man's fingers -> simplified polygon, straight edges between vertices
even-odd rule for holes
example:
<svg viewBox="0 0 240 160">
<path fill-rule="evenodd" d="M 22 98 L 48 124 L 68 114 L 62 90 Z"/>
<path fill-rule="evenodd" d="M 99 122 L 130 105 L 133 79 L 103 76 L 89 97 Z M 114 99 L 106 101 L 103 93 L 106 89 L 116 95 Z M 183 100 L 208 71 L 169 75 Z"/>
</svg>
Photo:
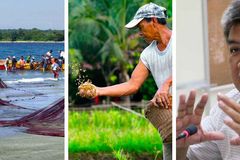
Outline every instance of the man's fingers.
<svg viewBox="0 0 240 160">
<path fill-rule="evenodd" d="M 228 106 L 226 106 L 226 104 L 222 101 L 220 100 L 218 103 L 219 107 L 228 115 L 236 122 L 239 124 L 240 124 L 240 113 Z"/>
<path fill-rule="evenodd" d="M 233 145 L 240 145 L 240 136 L 239 136 L 237 137 L 236 137 L 230 140 L 230 144 Z"/>
<path fill-rule="evenodd" d="M 204 94 L 203 94 L 200 100 L 196 106 L 195 113 L 197 115 L 202 116 L 202 114 L 207 103 L 208 97 L 207 93 L 206 93 Z"/>
<path fill-rule="evenodd" d="M 223 133 L 219 132 L 209 132 L 202 134 L 198 133 L 191 136 L 185 139 L 185 142 L 187 146 L 190 145 L 203 142 L 207 141 L 218 140 L 223 140 L 225 137 Z"/>
<path fill-rule="evenodd" d="M 187 113 L 188 115 L 192 115 L 195 101 L 196 95 L 196 91 L 194 90 L 192 90 L 189 95 L 188 99 L 186 103 Z"/>
<path fill-rule="evenodd" d="M 183 118 L 186 114 L 186 104 L 185 99 L 186 99 L 185 95 L 181 95 L 179 96 L 179 100 L 178 113 L 177 118 Z"/>
<path fill-rule="evenodd" d="M 176 119 L 176 127 L 177 135 L 181 132 L 183 131 L 181 130 L 185 130 L 183 128 L 183 124 L 181 119 Z"/>
<path fill-rule="evenodd" d="M 240 104 L 236 103 L 235 101 L 220 93 L 219 92 L 217 96 L 218 100 L 218 101 L 222 101 L 223 102 L 228 106 L 233 109 L 237 112 L 240 113 Z"/>
<path fill-rule="evenodd" d="M 163 107 L 164 105 L 161 99 L 162 98 L 156 98 L 156 103 L 157 103 L 159 107 Z"/>
<path fill-rule="evenodd" d="M 235 122 L 235 121 L 230 120 L 228 119 L 229 120 L 224 120 L 224 123 L 231 128 L 240 135 L 240 124 Z"/>
<path fill-rule="evenodd" d="M 195 125 L 199 125 L 201 121 L 203 112 L 204 112 L 205 107 L 208 99 L 208 95 L 207 94 L 203 94 L 203 95 L 197 105 L 195 109 L 194 110 L 194 115 L 196 115 L 192 118 L 192 122 L 193 121 Z"/>
<path fill-rule="evenodd" d="M 202 135 L 200 142 L 208 141 L 217 140 L 223 140 L 225 137 L 223 133 L 215 131 L 211 131 L 213 132 L 207 132 L 203 133 L 203 137 Z"/>
<path fill-rule="evenodd" d="M 165 98 L 168 106 L 170 106 L 170 102 L 171 103 L 169 99 L 168 95 L 165 95 Z"/>
<path fill-rule="evenodd" d="M 149 106 L 153 106 L 158 107 L 158 104 L 157 104 L 155 99 L 152 99 L 148 105 Z"/>
<path fill-rule="evenodd" d="M 79 90 L 79 94 L 81 95 L 85 92 L 83 90 Z"/>
<path fill-rule="evenodd" d="M 161 98 L 164 105 L 164 108 L 168 108 L 168 106 L 167 99 L 168 99 L 166 95 L 163 95 Z"/>
<path fill-rule="evenodd" d="M 158 94 L 157 99 L 156 97 L 156 102 L 160 107 L 167 108 L 169 107 L 170 103 L 168 103 L 169 101 L 167 95 L 168 94 Z"/>
</svg>

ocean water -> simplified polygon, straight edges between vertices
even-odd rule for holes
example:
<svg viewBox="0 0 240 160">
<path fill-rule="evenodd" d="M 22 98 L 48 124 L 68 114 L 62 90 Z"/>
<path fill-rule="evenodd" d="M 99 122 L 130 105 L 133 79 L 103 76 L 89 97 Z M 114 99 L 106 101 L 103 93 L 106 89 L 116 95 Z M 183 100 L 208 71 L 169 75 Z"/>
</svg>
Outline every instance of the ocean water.
<svg viewBox="0 0 240 160">
<path fill-rule="evenodd" d="M 15 72 L 8 72 L 1 70 L 0 73 L 0 77 L 3 81 L 8 87 L 9 88 L 3 89 L 0 88 L 0 99 L 5 100 L 12 103 L 13 104 L 27 108 L 35 110 L 45 107 L 62 97 L 64 96 L 64 74 L 63 72 L 59 72 L 59 79 L 57 80 L 53 78 L 53 73 L 51 72 L 46 72 L 44 73 L 40 71 L 18 70 Z M 0 114 L 1 116 L 1 111 Z"/>
<path fill-rule="evenodd" d="M 48 106 L 64 96 L 64 72 L 59 72 L 59 79 L 57 80 L 53 78 L 53 74 L 50 70 L 45 72 L 30 70 L 17 70 L 14 72 L 7 72 L 3 70 L 0 70 L 0 77 L 3 81 L 9 88 L 0 88 L 0 99 L 20 107 L 14 107 L 10 105 L 0 105 L 0 120 L 13 120 L 18 119 L 31 113 L 38 110 Z M 22 56 L 27 57 L 30 53 L 35 57 L 36 61 L 41 61 L 41 55 L 44 54 L 51 49 L 53 50 L 53 56 L 58 57 L 58 50 L 64 50 L 64 43 L 0 43 L 0 59 L 4 59 L 8 56 L 16 56 L 18 60 Z M 19 127 L 0 127 L 0 137 L 15 135 L 25 129 Z"/>
<path fill-rule="evenodd" d="M 53 51 L 52 55 L 55 57 L 58 57 L 59 55 L 58 51 L 60 50 L 64 50 L 64 43 L 27 43 L 29 42 L 23 43 L 5 43 L 1 42 L 0 45 L 0 59 L 6 59 L 7 56 L 16 56 L 17 60 L 20 59 L 21 56 L 24 56 L 25 60 L 28 55 L 32 55 L 34 56 L 36 61 L 41 61 L 41 56 L 51 50 Z"/>
</svg>

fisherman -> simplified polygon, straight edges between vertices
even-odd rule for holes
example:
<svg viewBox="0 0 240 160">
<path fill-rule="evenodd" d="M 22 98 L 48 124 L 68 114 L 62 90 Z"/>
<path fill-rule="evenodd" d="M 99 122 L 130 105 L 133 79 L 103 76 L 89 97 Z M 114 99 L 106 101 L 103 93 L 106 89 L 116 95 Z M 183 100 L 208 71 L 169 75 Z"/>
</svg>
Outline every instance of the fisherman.
<svg viewBox="0 0 240 160">
<path fill-rule="evenodd" d="M 54 78 L 58 80 L 59 74 L 58 72 L 60 68 L 59 67 L 58 63 L 56 62 L 59 61 L 55 58 L 52 59 L 54 59 L 53 63 L 51 67 L 52 67 L 52 71 L 54 75 Z"/>
<path fill-rule="evenodd" d="M 30 63 L 30 68 L 33 69 L 34 69 L 35 57 L 33 56 L 31 56 Z"/>
<path fill-rule="evenodd" d="M 55 58 L 53 56 L 49 57 L 51 58 L 50 61 L 52 65 L 55 61 Z"/>
<path fill-rule="evenodd" d="M 5 66 L 5 70 L 8 71 L 9 67 L 10 60 L 10 56 L 8 56 L 5 61 L 4 66 Z"/>
<path fill-rule="evenodd" d="M 59 54 L 58 63 L 60 68 L 62 68 L 62 64 L 64 64 L 64 52 L 61 50 L 59 50 Z"/>
<path fill-rule="evenodd" d="M 46 53 L 45 57 L 46 56 L 48 66 L 49 65 L 51 65 L 51 62 L 52 50 L 50 50 Z"/>
<path fill-rule="evenodd" d="M 28 63 L 30 63 L 32 55 L 28 55 L 30 56 L 27 56 L 26 61 Z"/>
<path fill-rule="evenodd" d="M 23 70 L 26 62 L 25 61 L 23 56 L 22 55 L 19 61 L 20 65 L 20 69 L 22 69 Z"/>
<path fill-rule="evenodd" d="M 45 72 L 47 68 L 48 64 L 48 59 L 49 61 L 48 55 L 47 57 L 46 55 L 42 57 L 43 65 L 43 72 Z"/>
<path fill-rule="evenodd" d="M 49 50 L 46 54 L 46 56 L 51 57 L 52 55 L 52 50 Z"/>
<path fill-rule="evenodd" d="M 12 59 L 12 70 L 15 71 L 16 69 L 16 67 L 17 61 L 15 56 L 13 56 Z"/>
</svg>

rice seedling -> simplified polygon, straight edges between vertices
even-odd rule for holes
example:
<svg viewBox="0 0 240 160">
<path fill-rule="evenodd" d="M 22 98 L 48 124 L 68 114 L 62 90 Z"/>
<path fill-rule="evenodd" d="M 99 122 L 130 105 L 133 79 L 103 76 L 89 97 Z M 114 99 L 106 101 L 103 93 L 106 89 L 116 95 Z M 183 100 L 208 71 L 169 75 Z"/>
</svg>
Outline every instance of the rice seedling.
<svg viewBox="0 0 240 160">
<path fill-rule="evenodd" d="M 99 152 L 108 153 L 112 153 L 113 157 L 120 159 L 129 159 L 129 154 L 138 154 L 146 153 L 154 156 L 161 155 L 162 151 L 162 141 L 158 133 L 154 127 L 145 119 L 124 111 L 115 109 L 109 109 L 104 111 L 95 110 L 88 112 L 85 111 L 81 112 L 75 112 L 73 111 L 69 113 L 69 153 L 91 152 L 94 153 Z"/>
</svg>

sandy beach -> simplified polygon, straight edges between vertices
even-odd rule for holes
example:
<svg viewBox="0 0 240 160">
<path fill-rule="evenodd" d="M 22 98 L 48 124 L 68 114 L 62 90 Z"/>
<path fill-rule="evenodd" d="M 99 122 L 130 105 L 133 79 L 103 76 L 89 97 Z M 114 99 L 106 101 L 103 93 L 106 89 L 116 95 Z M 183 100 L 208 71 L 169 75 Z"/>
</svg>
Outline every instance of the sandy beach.
<svg viewBox="0 0 240 160">
<path fill-rule="evenodd" d="M 61 137 L 43 136 L 21 133 L 16 134 L 11 136 L 1 137 L 0 144 L 0 160 L 20 160 L 18 159 L 27 160 L 59 160 L 64 159 L 64 139 L 65 138 Z"/>
</svg>

